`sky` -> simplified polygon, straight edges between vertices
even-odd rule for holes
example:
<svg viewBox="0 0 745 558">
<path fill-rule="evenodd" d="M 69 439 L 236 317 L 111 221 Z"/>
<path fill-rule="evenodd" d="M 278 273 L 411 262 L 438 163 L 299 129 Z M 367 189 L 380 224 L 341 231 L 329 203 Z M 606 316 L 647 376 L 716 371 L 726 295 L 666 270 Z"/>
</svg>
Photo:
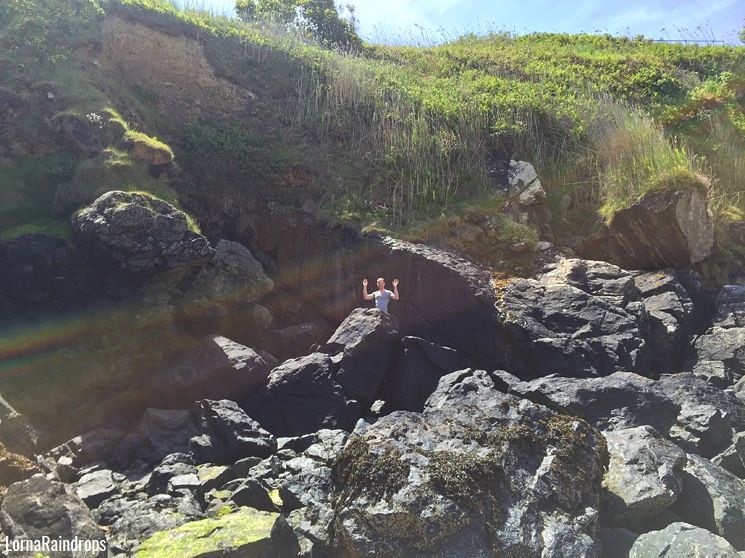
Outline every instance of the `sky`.
<svg viewBox="0 0 745 558">
<path fill-rule="evenodd" d="M 482 34 L 505 31 L 519 35 L 536 32 L 577 33 L 597 33 L 633 37 L 640 35 L 653 39 L 678 40 L 724 41 L 724 44 L 743 46 L 737 35 L 745 26 L 745 2 L 741 0 L 540 0 L 507 1 L 493 0 L 341 0 L 354 6 L 361 37 L 370 42 L 403 43 L 421 46 L 454 39 L 468 33 Z M 209 8 L 221 14 L 231 14 L 236 0 L 200 0 Z"/>
</svg>

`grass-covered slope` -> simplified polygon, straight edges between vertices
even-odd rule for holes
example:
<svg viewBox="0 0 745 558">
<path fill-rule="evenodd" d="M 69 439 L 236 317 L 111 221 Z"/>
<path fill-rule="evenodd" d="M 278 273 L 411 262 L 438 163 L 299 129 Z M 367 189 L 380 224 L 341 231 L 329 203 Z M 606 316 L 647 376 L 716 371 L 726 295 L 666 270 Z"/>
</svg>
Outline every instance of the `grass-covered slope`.
<svg viewBox="0 0 745 558">
<path fill-rule="evenodd" d="M 63 222 L 72 209 L 103 190 L 134 188 L 175 200 L 188 198 L 204 207 L 205 216 L 219 224 L 225 198 L 249 205 L 258 192 L 276 205 L 296 207 L 310 197 L 331 218 L 402 232 L 482 206 L 491 212 L 493 185 L 489 171 L 500 157 L 518 157 L 534 164 L 565 234 L 584 234 L 651 189 L 691 184 L 708 188 L 719 223 L 741 218 L 745 177 L 745 48 L 657 43 L 641 38 L 557 34 L 465 36 L 450 43 L 417 48 L 368 45 L 359 53 L 330 52 L 298 38 L 291 30 L 252 25 L 194 10 L 180 10 L 164 0 L 9 0 L 0 7 L 0 227 L 6 234 L 30 223 Z M 195 70 L 194 89 L 158 79 L 165 48 L 188 50 L 197 45 L 193 60 L 203 54 L 222 89 L 206 95 Z M 156 71 L 132 73 L 111 45 L 115 20 L 134 27 L 152 50 Z M 176 180 L 153 177 L 128 140 L 136 133 L 167 144 L 185 173 Z M 99 151 L 85 154 L 65 140 L 65 128 L 87 129 Z M 233 218 L 230 234 L 241 227 Z"/>
</svg>

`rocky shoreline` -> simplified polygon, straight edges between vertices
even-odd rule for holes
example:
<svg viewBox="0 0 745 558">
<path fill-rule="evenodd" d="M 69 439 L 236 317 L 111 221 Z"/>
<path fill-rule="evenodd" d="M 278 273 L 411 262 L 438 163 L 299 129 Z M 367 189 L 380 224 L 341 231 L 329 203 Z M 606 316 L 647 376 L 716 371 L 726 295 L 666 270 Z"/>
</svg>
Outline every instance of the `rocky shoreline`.
<svg viewBox="0 0 745 558">
<path fill-rule="evenodd" d="M 364 265 L 352 258 L 346 273 L 353 290 L 368 270 L 401 278 L 402 300 L 391 304 L 391 315 L 343 302 L 346 317 L 335 330 L 322 321 L 277 329 L 265 301 L 275 286 L 246 247 L 224 241 L 214 246 L 189 232 L 179 216 L 144 199 L 114 197 L 81 214 L 76 234 L 81 251 L 60 256 L 59 244 L 47 238 L 25 239 L 27 261 L 47 262 L 29 272 L 39 279 L 41 267 L 58 280 L 33 283 L 40 301 L 56 285 L 72 302 L 92 293 L 122 299 L 136 291 L 140 303 L 167 314 L 176 325 L 210 324 L 211 333 L 188 328 L 191 341 L 177 357 L 138 373 L 131 385 L 105 394 L 130 411 L 98 423 L 91 415 L 91 430 L 44 447 L 35 431 L 55 426 L 32 424 L 4 400 L 0 420 L 0 476 L 7 488 L 0 503 L 0 529 L 3 540 L 74 539 L 100 541 L 107 549 L 53 554 L 68 556 L 443 557 L 539 557 L 744 556 L 745 548 L 745 286 L 731 285 L 712 293 L 698 274 L 685 268 L 633 272 L 605 262 L 577 258 L 567 251 L 546 250 L 534 277 L 498 281 L 469 262 L 433 248 L 389 239 L 347 240 L 344 250 L 366 254 Z M 231 311 L 252 316 L 241 340 L 231 339 Z M 39 301 L 5 297 L 2 308 L 32 308 Z M 6 242 L 1 255 L 20 253 Z"/>
</svg>

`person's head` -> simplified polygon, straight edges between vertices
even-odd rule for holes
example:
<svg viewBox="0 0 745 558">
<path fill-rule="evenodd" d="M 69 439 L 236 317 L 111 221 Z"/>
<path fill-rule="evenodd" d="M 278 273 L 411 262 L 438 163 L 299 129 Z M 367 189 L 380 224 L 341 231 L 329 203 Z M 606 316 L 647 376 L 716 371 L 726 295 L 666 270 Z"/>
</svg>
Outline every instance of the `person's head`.
<svg viewBox="0 0 745 558">
<path fill-rule="evenodd" d="M 384 289 L 385 287 L 385 281 L 382 277 L 377 279 L 376 284 L 379 289 Z"/>
</svg>

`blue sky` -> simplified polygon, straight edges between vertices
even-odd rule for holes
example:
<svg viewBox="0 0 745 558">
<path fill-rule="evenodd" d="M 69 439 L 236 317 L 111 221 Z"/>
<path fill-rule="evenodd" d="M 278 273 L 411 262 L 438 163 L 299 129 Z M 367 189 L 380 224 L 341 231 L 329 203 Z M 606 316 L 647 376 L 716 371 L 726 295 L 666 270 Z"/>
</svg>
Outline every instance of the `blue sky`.
<svg viewBox="0 0 745 558">
<path fill-rule="evenodd" d="M 627 0 L 605 1 L 581 0 L 524 0 L 520 2 L 492 0 L 341 0 L 355 6 L 361 36 L 370 42 L 404 42 L 416 44 L 430 44 L 434 41 L 449 40 L 470 32 L 479 34 L 504 31 L 519 35 L 533 32 L 606 33 L 616 36 L 635 36 L 640 34 L 653 39 L 686 40 L 719 40 L 731 45 L 743 46 L 736 34 L 745 27 L 745 3 L 741 0 Z M 235 0 L 196 0 L 200 4 L 219 13 L 232 13 Z"/>
</svg>

